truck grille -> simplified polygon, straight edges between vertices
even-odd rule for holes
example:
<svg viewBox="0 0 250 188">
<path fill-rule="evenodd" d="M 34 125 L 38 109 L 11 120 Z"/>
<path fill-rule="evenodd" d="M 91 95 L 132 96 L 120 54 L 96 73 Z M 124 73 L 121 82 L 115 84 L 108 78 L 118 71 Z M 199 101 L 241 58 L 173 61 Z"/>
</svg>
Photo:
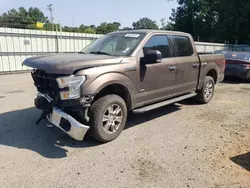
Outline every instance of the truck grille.
<svg viewBox="0 0 250 188">
<path fill-rule="evenodd" d="M 57 98 L 59 94 L 59 90 L 58 85 L 55 79 L 61 75 L 46 74 L 44 71 L 36 70 L 31 73 L 34 81 L 34 83 L 37 88 L 38 92 L 45 93 L 43 94 L 47 94 L 52 98 Z"/>
</svg>

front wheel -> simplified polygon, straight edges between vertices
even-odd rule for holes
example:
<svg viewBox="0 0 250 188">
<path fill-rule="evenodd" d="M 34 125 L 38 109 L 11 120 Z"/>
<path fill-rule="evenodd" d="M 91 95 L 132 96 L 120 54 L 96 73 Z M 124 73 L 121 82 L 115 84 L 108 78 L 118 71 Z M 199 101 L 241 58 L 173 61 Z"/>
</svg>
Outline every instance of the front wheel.
<svg viewBox="0 0 250 188">
<path fill-rule="evenodd" d="M 127 117 L 127 109 L 125 101 L 119 96 L 117 95 L 108 95 L 101 98 L 94 102 L 90 109 L 90 132 L 92 137 L 96 140 L 104 143 L 107 142 L 111 141 L 118 137 L 124 128 L 126 123 Z"/>
<path fill-rule="evenodd" d="M 209 76 L 206 76 L 204 80 L 204 82 L 201 90 L 198 91 L 197 99 L 199 103 L 205 104 L 209 103 L 213 97 L 215 88 L 215 82 L 213 78 Z"/>
</svg>

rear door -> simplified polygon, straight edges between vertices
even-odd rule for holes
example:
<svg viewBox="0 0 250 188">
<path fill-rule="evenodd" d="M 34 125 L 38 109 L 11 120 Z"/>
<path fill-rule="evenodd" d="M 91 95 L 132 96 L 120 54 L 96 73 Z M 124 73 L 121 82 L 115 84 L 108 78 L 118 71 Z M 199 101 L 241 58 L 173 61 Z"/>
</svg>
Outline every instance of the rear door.
<svg viewBox="0 0 250 188">
<path fill-rule="evenodd" d="M 141 51 L 140 57 L 143 57 L 145 52 L 148 50 L 159 50 L 162 54 L 162 61 L 159 63 L 150 64 L 144 65 L 140 65 L 139 86 L 139 90 L 140 92 L 137 98 L 138 103 L 141 105 L 154 102 L 163 99 L 167 98 L 172 95 L 173 95 L 174 91 L 175 78 L 176 74 L 175 73 L 175 69 L 170 69 L 175 65 L 173 61 L 173 52 L 168 36 L 165 34 L 154 34 L 146 41 Z"/>
<path fill-rule="evenodd" d="M 186 93 L 190 91 L 195 91 L 196 88 L 198 83 L 198 79 L 199 73 L 200 63 L 198 55 L 196 53 L 195 47 L 191 41 L 191 39 L 189 36 L 177 35 L 171 35 L 170 37 L 172 42 L 175 56 L 176 60 L 176 65 L 177 67 L 176 72 L 175 87 L 175 91 L 176 95 L 182 94 Z"/>
</svg>

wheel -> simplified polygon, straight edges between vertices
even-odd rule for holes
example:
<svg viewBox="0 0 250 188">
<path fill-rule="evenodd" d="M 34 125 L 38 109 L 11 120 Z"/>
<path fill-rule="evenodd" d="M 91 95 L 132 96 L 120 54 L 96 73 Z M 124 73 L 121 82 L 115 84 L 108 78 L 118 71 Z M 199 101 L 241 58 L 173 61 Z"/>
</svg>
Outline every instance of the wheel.
<svg viewBox="0 0 250 188">
<path fill-rule="evenodd" d="M 90 133 L 92 137 L 96 140 L 104 143 L 107 142 L 111 141 L 118 137 L 124 128 L 127 120 L 127 107 L 125 102 L 122 98 L 117 95 L 108 95 L 101 98 L 94 102 L 92 106 L 90 108 Z"/>
<path fill-rule="evenodd" d="M 209 76 L 206 76 L 204 80 L 204 82 L 201 90 L 198 91 L 198 94 L 196 100 L 197 98 L 197 101 L 203 104 L 206 104 L 210 102 L 213 97 L 214 93 L 215 86 L 215 82 L 213 78 Z"/>
</svg>

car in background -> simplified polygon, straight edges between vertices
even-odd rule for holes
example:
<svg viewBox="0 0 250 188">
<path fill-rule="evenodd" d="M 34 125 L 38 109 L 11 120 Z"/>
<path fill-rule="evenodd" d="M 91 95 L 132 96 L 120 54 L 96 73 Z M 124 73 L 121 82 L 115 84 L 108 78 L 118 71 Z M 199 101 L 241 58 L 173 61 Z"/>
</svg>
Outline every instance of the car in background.
<svg viewBox="0 0 250 188">
<path fill-rule="evenodd" d="M 248 52 L 235 52 L 229 51 L 225 53 L 224 53 L 226 61 L 225 77 L 232 78 L 237 78 L 245 80 L 250 80 L 250 53 Z"/>
<path fill-rule="evenodd" d="M 222 50 L 215 50 L 214 53 L 217 54 L 225 54 L 230 51 Z"/>
</svg>

